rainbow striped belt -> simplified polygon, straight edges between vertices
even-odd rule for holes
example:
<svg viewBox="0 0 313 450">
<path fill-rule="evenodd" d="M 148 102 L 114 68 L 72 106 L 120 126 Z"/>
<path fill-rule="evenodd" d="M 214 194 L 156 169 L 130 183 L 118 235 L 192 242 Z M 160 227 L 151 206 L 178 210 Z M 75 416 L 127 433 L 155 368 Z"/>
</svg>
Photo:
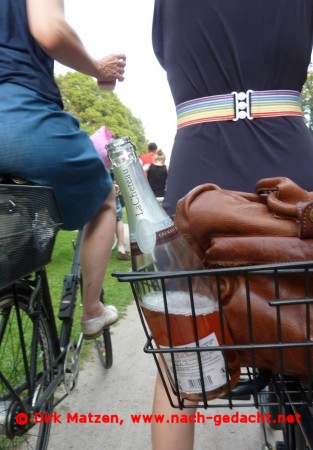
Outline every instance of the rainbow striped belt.
<svg viewBox="0 0 313 450">
<path fill-rule="evenodd" d="M 229 94 L 212 96 L 199 98 L 182 103 L 176 106 L 178 128 L 205 122 L 247 119 L 251 120 L 256 118 L 260 118 L 280 116 L 303 116 L 301 108 L 301 97 L 299 92 L 290 90 L 279 90 L 257 91 L 249 90 L 246 92 L 233 92 Z"/>
</svg>

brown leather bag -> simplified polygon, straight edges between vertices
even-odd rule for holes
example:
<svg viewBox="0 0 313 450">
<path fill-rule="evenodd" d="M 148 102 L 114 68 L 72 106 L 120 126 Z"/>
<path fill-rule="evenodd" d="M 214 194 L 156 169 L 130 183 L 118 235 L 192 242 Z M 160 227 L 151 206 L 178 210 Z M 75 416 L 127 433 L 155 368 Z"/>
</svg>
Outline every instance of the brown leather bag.
<svg viewBox="0 0 313 450">
<path fill-rule="evenodd" d="M 194 189 L 178 202 L 175 219 L 178 230 L 190 243 L 207 268 L 279 263 L 313 260 L 313 193 L 308 192 L 287 178 L 261 179 L 256 186 L 256 194 L 236 192 L 224 190 L 213 184 L 204 184 Z M 277 289 L 273 275 L 265 274 L 250 276 L 249 285 L 251 301 L 251 318 L 248 317 L 246 282 L 244 275 L 228 276 L 225 272 L 221 278 L 223 311 L 236 345 L 252 343 L 264 345 L 278 342 L 301 343 L 313 339 L 313 303 L 308 313 L 303 303 L 294 304 L 280 307 L 281 332 L 282 336 L 278 337 L 278 323 L 277 308 L 268 305 L 270 301 L 277 298 Z M 278 348 L 260 349 L 254 352 L 255 363 L 257 367 L 296 376 L 306 377 L 308 369 L 308 357 L 313 365 L 313 347 L 301 347 L 287 348 L 280 352 Z M 279 299 L 300 299 L 308 296 L 307 283 L 305 292 L 304 274 L 281 275 L 279 279 Z M 242 365 L 252 365 L 252 354 L 250 350 L 240 350 L 239 354 Z M 311 292 L 310 297 L 313 291 L 313 276 L 310 276 Z M 306 314 L 309 314 L 309 331 L 306 324 Z M 252 336 L 248 326 L 252 319 Z"/>
</svg>

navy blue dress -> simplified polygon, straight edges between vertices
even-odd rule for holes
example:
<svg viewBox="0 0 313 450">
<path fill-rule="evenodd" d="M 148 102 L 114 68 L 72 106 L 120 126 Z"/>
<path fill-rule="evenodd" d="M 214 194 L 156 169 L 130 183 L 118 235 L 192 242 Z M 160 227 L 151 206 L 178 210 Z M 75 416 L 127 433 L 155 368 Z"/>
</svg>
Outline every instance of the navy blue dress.
<svg viewBox="0 0 313 450">
<path fill-rule="evenodd" d="M 313 29 L 313 0 L 155 0 L 153 28 L 153 44 L 155 53 L 160 63 L 166 71 L 170 88 L 176 105 L 186 101 L 206 96 L 228 94 L 234 91 L 292 90 L 300 92 L 306 79 L 311 56 Z M 170 162 L 165 200 L 163 205 L 169 214 L 174 214 L 177 201 L 196 185 L 210 182 L 215 183 L 226 189 L 254 192 L 255 182 L 264 177 L 281 176 L 289 177 L 307 189 L 313 190 L 313 139 L 302 117 L 285 116 L 250 120 L 210 122 L 183 127 L 177 131 Z"/>
</svg>

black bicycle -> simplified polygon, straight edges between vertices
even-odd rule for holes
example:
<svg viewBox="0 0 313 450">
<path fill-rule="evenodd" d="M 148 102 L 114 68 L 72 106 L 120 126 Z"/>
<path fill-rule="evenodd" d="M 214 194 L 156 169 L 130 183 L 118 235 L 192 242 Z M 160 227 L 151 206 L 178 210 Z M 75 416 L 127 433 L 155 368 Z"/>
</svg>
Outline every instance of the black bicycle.
<svg viewBox="0 0 313 450">
<path fill-rule="evenodd" d="M 79 359 L 83 344 L 82 333 L 76 341 L 72 339 L 72 329 L 76 300 L 82 283 L 79 260 L 81 232 L 77 235 L 71 272 L 64 277 L 63 289 L 57 318 L 52 305 L 45 265 L 50 261 L 56 235 L 61 226 L 61 219 L 52 189 L 47 187 L 10 184 L 0 184 L 0 449 L 4 450 L 17 448 L 43 450 L 48 448 L 51 421 L 47 419 L 54 409 L 76 386 L 79 367 Z M 101 362 L 105 368 L 111 368 L 113 360 L 110 327 L 104 329 L 102 336 L 95 341 Z"/>
<path fill-rule="evenodd" d="M 306 262 L 257 266 L 250 266 L 197 271 L 175 272 L 160 272 L 114 273 L 119 281 L 130 283 L 147 340 L 143 351 L 153 356 L 171 406 L 178 409 L 193 408 L 185 400 L 178 377 L 178 363 L 183 364 L 183 357 L 190 358 L 194 355 L 193 360 L 195 365 L 194 370 L 199 378 L 192 380 L 192 389 L 197 380 L 197 390 L 200 394 L 199 408 L 235 408 L 256 407 L 265 419 L 261 424 L 264 442 L 261 450 L 313 450 L 313 419 L 312 415 L 313 393 L 313 261 Z M 244 344 L 227 345 L 225 340 L 217 345 L 206 347 L 200 346 L 200 333 L 196 321 L 193 287 L 193 278 L 203 276 L 216 287 L 217 297 L 221 312 L 223 310 L 222 293 L 224 276 L 234 281 L 240 277 L 244 280 L 243 286 L 239 293 L 243 308 L 246 312 L 240 316 L 240 320 L 250 340 Z M 241 367 L 239 382 L 235 388 L 231 389 L 229 380 L 227 392 L 213 402 L 207 400 L 207 391 L 208 380 L 203 377 L 205 370 L 202 361 L 206 359 L 204 352 L 221 352 L 227 362 L 227 353 L 235 351 L 250 361 Z M 186 278 L 189 289 L 191 321 L 196 338 L 194 346 L 174 346 L 175 320 L 170 315 L 170 297 L 167 287 L 171 285 L 171 278 Z M 249 291 L 257 277 L 268 277 L 273 284 L 271 297 L 267 300 L 277 319 L 277 329 L 270 335 L 276 337 L 269 342 L 266 338 L 268 331 L 264 322 L 264 338 L 263 344 L 254 340 L 254 330 L 257 325 L 253 311 L 253 290 Z M 158 348 L 150 331 L 144 313 L 145 298 L 157 290 L 162 301 L 162 305 L 158 305 L 157 314 L 164 314 L 162 321 L 169 344 Z M 291 305 L 303 311 L 303 339 L 288 341 L 284 336 L 281 318 Z M 301 353 L 305 372 L 301 377 L 286 376 L 286 370 L 292 356 Z M 292 277 L 301 279 L 301 296 L 294 298 L 283 289 L 283 282 Z M 260 355 L 271 356 L 276 356 L 277 370 L 260 369 Z M 169 377 L 160 362 L 159 356 L 170 361 L 171 368 Z M 272 430 L 281 430 L 279 438 L 273 442 L 269 440 L 278 433 L 271 433 Z M 219 321 L 223 327 L 224 315 L 220 313 Z M 226 381 L 230 379 L 226 372 Z"/>
</svg>

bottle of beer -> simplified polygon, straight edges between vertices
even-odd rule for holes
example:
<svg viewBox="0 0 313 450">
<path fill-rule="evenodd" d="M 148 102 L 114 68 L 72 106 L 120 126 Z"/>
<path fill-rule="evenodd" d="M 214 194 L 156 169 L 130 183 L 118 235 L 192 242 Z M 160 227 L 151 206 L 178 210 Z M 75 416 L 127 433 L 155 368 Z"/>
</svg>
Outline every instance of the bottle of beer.
<svg viewBox="0 0 313 450">
<path fill-rule="evenodd" d="M 231 345 L 232 341 L 228 328 L 224 319 L 222 330 L 217 299 L 210 282 L 204 276 L 192 277 L 191 285 L 187 276 L 166 278 L 163 287 L 159 280 L 135 282 L 136 295 L 154 341 L 159 348 L 185 348 L 185 352 L 165 352 L 161 354 L 173 391 L 183 398 L 194 400 L 212 399 L 225 393 L 229 387 L 234 387 L 238 380 L 240 373 L 238 356 L 234 350 L 228 350 L 223 352 L 219 350 L 199 352 L 200 359 L 196 351 L 188 352 L 188 348 L 218 346 L 222 344 Z M 132 267 L 134 271 L 155 271 L 170 272 L 204 269 L 201 261 L 189 244 L 178 232 L 172 219 L 168 216 L 155 197 L 146 178 L 143 168 L 136 154 L 134 146 L 127 136 L 112 141 L 106 146 L 115 178 L 120 188 L 124 201 L 128 219 Z"/>
</svg>

